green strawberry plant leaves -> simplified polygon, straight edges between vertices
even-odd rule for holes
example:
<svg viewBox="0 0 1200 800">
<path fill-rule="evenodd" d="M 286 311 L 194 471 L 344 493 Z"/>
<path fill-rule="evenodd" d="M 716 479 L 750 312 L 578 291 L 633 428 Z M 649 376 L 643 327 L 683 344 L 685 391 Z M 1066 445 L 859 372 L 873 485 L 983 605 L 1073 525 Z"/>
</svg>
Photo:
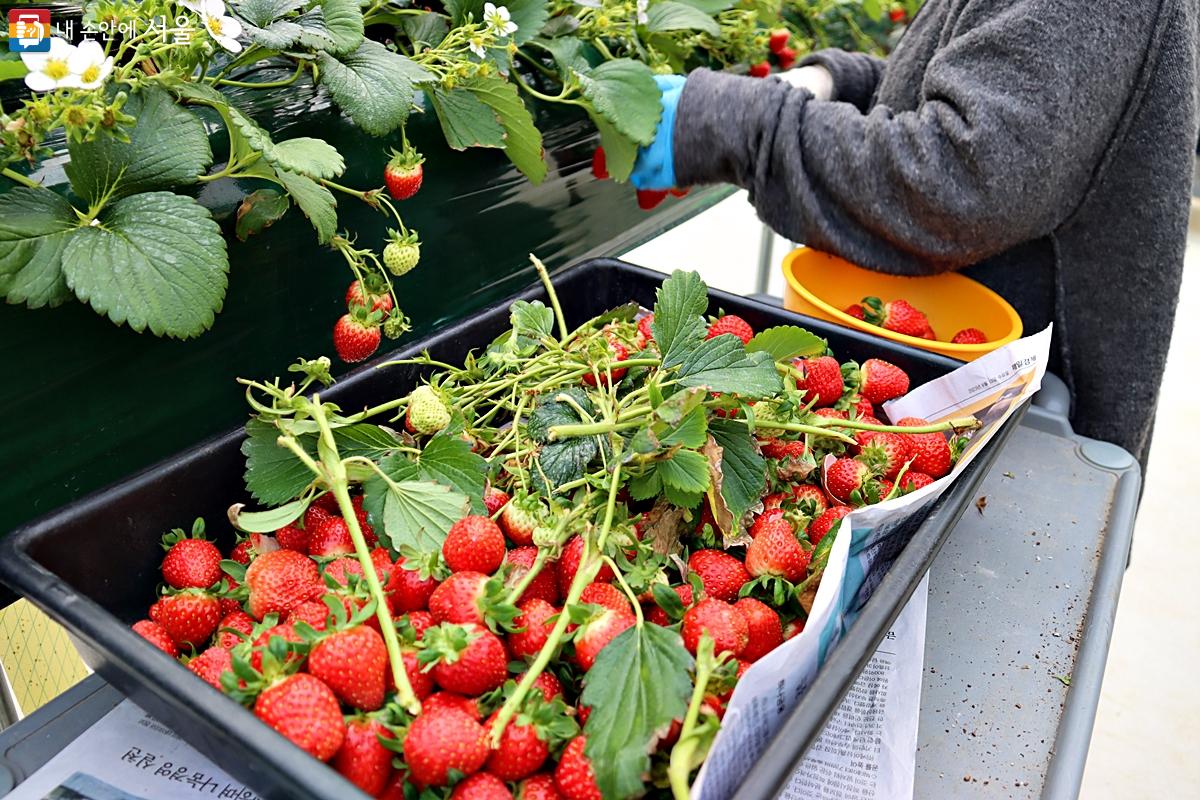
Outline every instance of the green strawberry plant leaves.
<svg viewBox="0 0 1200 800">
<path fill-rule="evenodd" d="M 723 478 L 721 489 L 724 500 L 735 520 L 740 519 L 760 498 L 766 486 L 766 462 L 759 452 L 747 427 L 733 420 L 713 419 L 709 425 L 709 431 L 714 440 L 722 449 L 721 467 Z"/>
<path fill-rule="evenodd" d="M 751 399 L 778 393 L 782 388 L 782 380 L 775 367 L 774 360 L 769 354 L 762 352 L 747 353 L 741 341 L 731 335 L 722 335 L 703 342 L 690 351 L 679 366 L 678 380 L 682 386 L 704 389 L 708 391 L 735 394 Z"/>
<path fill-rule="evenodd" d="M 450 487 L 471 499 L 471 506 L 474 512 L 482 514 L 485 510 L 482 499 L 484 492 L 487 464 L 483 457 L 472 451 L 470 444 L 460 437 L 444 431 L 431 438 L 419 455 L 413 458 L 397 454 L 383 459 L 379 466 L 389 477 L 398 482 L 415 481 L 435 482 Z"/>
<path fill-rule="evenodd" d="M 394 130 L 407 120 L 415 95 L 416 85 L 430 81 L 433 76 L 408 57 L 392 52 L 378 42 L 364 39 L 353 51 L 339 55 L 322 52 L 317 57 L 321 85 L 327 88 L 335 101 L 360 128 L 372 135 L 382 136 Z"/>
<path fill-rule="evenodd" d="M 403 548 L 412 548 L 422 553 L 432 553 L 439 550 L 451 526 L 470 511 L 470 501 L 468 497 L 443 484 L 431 481 L 402 481 L 391 483 L 377 476 L 364 483 L 364 507 L 377 523 L 374 528 L 382 544 L 396 554 Z"/>
<path fill-rule="evenodd" d="M 19 187 L 0 195 L 0 293 L 11 303 L 23 303 L 32 309 L 58 306 L 73 297 L 62 271 L 61 258 L 67 244 L 77 228 L 78 220 L 72 206 L 62 197 L 48 190 Z"/>
<path fill-rule="evenodd" d="M 663 353 L 663 364 L 668 367 L 680 365 L 687 355 L 705 340 L 706 328 L 702 316 L 708 309 L 707 289 L 697 272 L 676 272 L 664 281 L 658 291 L 651 328 L 655 339 Z"/>
<path fill-rule="evenodd" d="M 747 352 L 765 352 L 775 361 L 784 361 L 796 358 L 809 358 L 824 354 L 829 347 L 825 340 L 806 330 L 797 326 L 777 326 L 762 331 L 753 337 L 745 348 Z"/>
<path fill-rule="evenodd" d="M 720 27 L 711 15 L 691 5 L 673 0 L 663 0 L 650 6 L 647 11 L 647 29 L 653 32 L 688 30 L 700 31 L 713 36 L 720 36 Z"/>
<path fill-rule="evenodd" d="M 643 777 L 650 769 L 650 754 L 656 741 L 667 733 L 672 721 L 684 717 L 692 690 L 690 671 L 694 663 L 678 633 L 651 623 L 644 623 L 624 631 L 602 650 L 585 678 L 585 687 L 579 702 L 592 709 L 584 728 L 587 741 L 585 752 L 590 759 L 601 794 L 609 798 L 636 797 L 644 792 Z"/>
</svg>

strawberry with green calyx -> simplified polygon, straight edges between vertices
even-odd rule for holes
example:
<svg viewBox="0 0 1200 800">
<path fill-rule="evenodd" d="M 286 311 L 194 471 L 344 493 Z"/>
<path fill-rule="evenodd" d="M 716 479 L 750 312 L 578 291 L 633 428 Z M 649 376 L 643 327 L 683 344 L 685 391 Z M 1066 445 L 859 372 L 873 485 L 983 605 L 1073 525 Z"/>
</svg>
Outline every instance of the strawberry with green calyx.
<svg viewBox="0 0 1200 800">
<path fill-rule="evenodd" d="M 412 780 L 426 786 L 444 786 L 450 781 L 452 772 L 468 776 L 480 771 L 489 757 L 486 729 L 469 715 L 455 708 L 444 708 L 433 711 L 425 711 L 414 719 L 405 736 L 403 749 L 405 762 Z"/>
<path fill-rule="evenodd" d="M 797 389 L 801 391 L 805 400 L 812 403 L 817 408 L 834 405 L 842 396 L 844 389 L 843 368 L 832 356 L 822 356 L 817 358 L 795 359 L 791 364 L 800 374 L 796 382 Z"/>
<path fill-rule="evenodd" d="M 373 711 L 382 707 L 386 688 L 386 674 L 388 670 L 388 652 L 381 635 L 368 625 L 358 624 L 343 630 L 328 631 L 320 635 L 308 656 L 307 671 L 325 682 L 340 700 L 351 707 L 365 711 Z"/>
<path fill-rule="evenodd" d="M 413 390 L 409 395 L 405 417 L 405 427 L 408 432 L 419 435 L 431 435 L 439 432 L 450 425 L 452 418 L 449 406 L 436 389 L 428 384 L 422 384 Z"/>
<path fill-rule="evenodd" d="M 406 547 L 401 549 L 401 557 L 395 566 L 385 587 L 390 608 L 394 614 L 399 614 L 426 609 L 431 595 L 441 582 L 449 573 L 442 564 L 438 552 L 423 555 L 410 548 Z"/>
<path fill-rule="evenodd" d="M 175 644 L 182 648 L 200 648 L 210 639 L 223 617 L 220 600 L 213 594 L 202 589 L 185 589 L 181 590 L 168 590 L 156 604 L 156 609 L 152 609 L 152 619 L 163 628 Z"/>
<path fill-rule="evenodd" d="M 934 482 L 932 477 L 924 473 L 911 471 L 904 474 L 898 482 L 901 488 L 904 493 L 910 493 L 925 487 Z"/>
<path fill-rule="evenodd" d="M 762 585 L 773 584 L 772 579 L 780 579 L 789 583 L 795 583 L 805 578 L 810 560 L 810 554 L 801 543 L 791 522 L 783 516 L 765 520 L 751 543 L 747 546 L 746 563 L 747 571 Z"/>
<path fill-rule="evenodd" d="M 255 629 L 255 621 L 250 615 L 239 609 L 228 614 L 222 618 L 218 624 L 217 633 L 217 646 L 231 650 L 239 644 L 247 640 Z"/>
<path fill-rule="evenodd" d="M 794 484 L 791 491 L 791 504 L 805 516 L 812 519 L 823 513 L 829 507 L 829 499 L 820 487 L 810 484 Z"/>
<path fill-rule="evenodd" d="M 862 301 L 865 321 L 900 334 L 919 337 L 929 325 L 929 321 L 925 314 L 903 299 L 885 302 L 876 297 L 865 297 Z"/>
<path fill-rule="evenodd" d="M 519 611 L 512 601 L 502 575 L 493 577 L 473 572 L 460 572 L 452 574 L 433 591 L 429 599 L 429 611 L 437 623 L 474 624 L 485 626 L 492 630 L 504 629 L 511 630 Z"/>
<path fill-rule="evenodd" d="M 383 791 L 392 772 L 393 751 L 381 740 L 396 741 L 393 733 L 378 717 L 359 714 L 346 718 L 346 733 L 342 744 L 331 763 L 338 772 L 368 795 L 375 796 Z"/>
<path fill-rule="evenodd" d="M 935 479 L 943 477 L 950 472 L 954 460 L 950 445 L 941 433 L 914 433 L 903 435 L 907 442 L 911 459 L 912 470 L 926 474 Z M 905 418 L 898 421 L 899 427 L 920 427 L 929 425 L 928 421 L 918 418 Z"/>
<path fill-rule="evenodd" d="M 909 444 L 903 436 L 893 433 L 874 431 L 865 431 L 856 436 L 860 444 L 858 459 L 868 465 L 873 473 L 885 479 L 894 480 L 909 458 Z"/>
<path fill-rule="evenodd" d="M 782 625 L 779 615 L 774 609 L 757 599 L 745 596 L 734 603 L 734 608 L 746 619 L 748 630 L 748 642 L 739 657 L 745 661 L 754 662 L 781 644 L 783 640 Z"/>
<path fill-rule="evenodd" d="M 382 328 L 385 336 L 390 339 L 396 339 L 411 330 L 411 321 L 400 309 L 396 308 L 389 312 L 383 322 Z"/>
<path fill-rule="evenodd" d="M 883 490 L 882 479 L 877 479 L 868 465 L 854 458 L 844 457 L 837 459 L 825 469 L 824 480 L 825 488 L 830 497 L 852 506 L 869 505 L 879 502 L 888 494 Z"/>
<path fill-rule="evenodd" d="M 470 623 L 463 625 L 445 623 L 426 630 L 418 658 L 426 670 L 431 670 L 436 683 L 444 690 L 464 695 L 475 696 L 491 691 L 502 685 L 507 677 L 507 654 L 504 644 L 500 638 L 482 626 Z"/>
<path fill-rule="evenodd" d="M 383 261 L 384 265 L 392 275 L 399 277 L 405 275 L 418 265 L 420 258 L 420 241 L 416 231 L 399 232 L 393 229 L 387 229 L 387 242 L 383 251 Z"/>
<path fill-rule="evenodd" d="M 742 562 L 727 552 L 714 549 L 702 549 L 694 552 L 689 556 L 687 564 L 689 571 L 697 575 L 702 582 L 704 596 L 726 601 L 731 601 L 738 597 L 743 586 L 750 580 L 751 576 Z"/>
<path fill-rule="evenodd" d="M 354 280 L 350 285 L 346 294 L 346 300 L 347 308 L 364 307 L 374 311 L 379 311 L 386 315 L 394 309 L 394 301 L 387 287 L 374 272 L 369 272 L 363 280 Z"/>
<path fill-rule="evenodd" d="M 162 563 L 162 572 L 164 580 L 168 585 L 176 589 L 195 588 L 206 589 L 215 585 L 222 577 L 220 552 L 214 544 L 205 538 L 205 526 L 202 518 L 197 518 L 194 523 L 190 533 L 178 528 L 174 529 L 162 538 L 162 548 L 168 552 Z"/>
<path fill-rule="evenodd" d="M 552 750 L 579 734 L 579 726 L 560 697 L 547 700 L 535 692 L 527 698 L 520 713 L 500 733 L 497 744 L 485 766 L 488 772 L 506 781 L 518 781 L 535 773 L 543 766 Z M 485 723 L 485 727 L 494 732 L 497 714 L 493 713 Z M 509 682 L 505 687 L 507 694 L 515 690 L 515 683 Z"/>
<path fill-rule="evenodd" d="M 768 44 L 771 53 L 779 54 L 789 43 L 791 36 L 790 32 L 786 29 L 778 29 L 771 31 Z"/>
<path fill-rule="evenodd" d="M 379 311 L 368 311 L 365 307 L 357 306 L 337 320 L 333 330 L 333 344 L 338 355 L 344 362 L 354 363 L 364 360 L 376 352 L 381 342 L 382 334 L 380 326 L 383 314 Z"/>
<path fill-rule="evenodd" d="M 423 180 L 423 166 L 424 157 L 405 140 L 402 149 L 389 151 L 390 158 L 384 169 L 384 181 L 390 195 L 397 200 L 406 200 L 414 196 L 421 187 Z"/>
<path fill-rule="evenodd" d="M 574 661 L 585 672 L 593 666 L 599 653 L 620 634 L 629 628 L 634 626 L 637 620 L 634 614 L 628 611 L 619 611 L 600 606 L 595 606 L 599 611 L 586 616 L 574 633 Z"/>
<path fill-rule="evenodd" d="M 846 516 L 851 512 L 852 508 L 846 505 L 833 505 L 813 520 L 808 529 L 807 533 L 811 544 L 816 547 L 827 534 Z"/>
<path fill-rule="evenodd" d="M 520 546 L 533 544 L 533 534 L 541 519 L 543 511 L 542 503 L 536 498 L 523 491 L 518 491 L 513 498 L 501 508 L 498 521 L 506 537 L 514 544 Z"/>
<path fill-rule="evenodd" d="M 309 674 L 299 673 L 285 677 L 260 693 L 254 703 L 254 713 L 265 723 L 319 760 L 328 761 L 337 753 L 346 735 L 346 727 L 336 696 L 321 680 Z"/>
<path fill-rule="evenodd" d="M 657 583 L 652 589 L 653 605 L 646 611 L 646 620 L 651 623 L 667 627 L 681 620 L 686 610 L 694 604 L 694 591 L 690 584 L 685 583 L 680 585 L 669 587 Z"/>
</svg>

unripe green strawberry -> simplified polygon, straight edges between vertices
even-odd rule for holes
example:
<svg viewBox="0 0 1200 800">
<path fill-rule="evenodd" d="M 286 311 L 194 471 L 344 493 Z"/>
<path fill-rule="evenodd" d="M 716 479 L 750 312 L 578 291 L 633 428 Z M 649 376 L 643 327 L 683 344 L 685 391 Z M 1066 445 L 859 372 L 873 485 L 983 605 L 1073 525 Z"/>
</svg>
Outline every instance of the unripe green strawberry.
<svg viewBox="0 0 1200 800">
<path fill-rule="evenodd" d="M 420 261 L 420 243 L 416 233 L 412 232 L 407 235 L 402 235 L 392 229 L 388 231 L 389 240 L 383 251 L 383 263 L 394 276 L 401 276 L 412 270 Z"/>
<path fill-rule="evenodd" d="M 450 424 L 451 418 L 450 410 L 434 388 L 427 385 L 422 385 L 413 390 L 410 396 L 405 419 L 405 426 L 409 433 L 431 435 L 444 429 Z"/>
</svg>

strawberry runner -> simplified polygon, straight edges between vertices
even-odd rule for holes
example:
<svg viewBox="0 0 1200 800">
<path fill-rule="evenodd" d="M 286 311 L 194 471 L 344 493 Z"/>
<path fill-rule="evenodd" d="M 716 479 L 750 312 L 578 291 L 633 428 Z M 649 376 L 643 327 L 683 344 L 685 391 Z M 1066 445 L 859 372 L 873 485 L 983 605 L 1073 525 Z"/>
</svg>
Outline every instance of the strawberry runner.
<svg viewBox="0 0 1200 800">
<path fill-rule="evenodd" d="M 891 546 L 897 536 L 911 535 L 911 521 L 953 483 L 1021 404 L 1038 391 L 1046 371 L 1052 328 L 1012 343 L 883 405 L 890 419 L 921 418 L 936 422 L 972 414 L 985 424 L 968 439 L 951 474 L 898 498 L 854 509 L 837 531 L 804 630 L 756 662 L 739 680 L 712 748 L 691 790 L 695 800 L 721 800 L 732 796 L 809 687 L 832 650 L 852 624 L 891 563 L 898 548 Z M 890 784 L 879 774 L 873 797 L 911 797 L 911 765 L 914 759 L 914 738 L 907 752 L 890 754 L 909 764 L 909 771 Z M 854 759 L 880 762 L 889 757 L 885 748 L 878 753 L 854 750 Z M 791 777 L 789 788 L 799 789 L 804 777 L 804 767 Z"/>
</svg>

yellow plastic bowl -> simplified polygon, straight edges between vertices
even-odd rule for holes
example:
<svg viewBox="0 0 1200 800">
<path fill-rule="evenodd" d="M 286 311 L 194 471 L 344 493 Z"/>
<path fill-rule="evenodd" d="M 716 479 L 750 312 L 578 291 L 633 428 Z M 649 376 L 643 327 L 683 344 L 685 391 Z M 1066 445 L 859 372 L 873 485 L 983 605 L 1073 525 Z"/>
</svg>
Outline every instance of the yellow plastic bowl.
<svg viewBox="0 0 1200 800">
<path fill-rule="evenodd" d="M 787 286 L 783 303 L 788 310 L 830 321 L 888 339 L 965 361 L 971 361 L 1021 337 L 1023 330 L 1022 321 L 1013 307 L 999 295 L 980 283 L 955 273 L 947 273 L 926 277 L 907 277 L 888 275 L 861 268 L 837 257 L 801 246 L 787 255 L 782 265 Z M 869 296 L 880 297 L 884 302 L 903 298 L 925 313 L 939 338 L 949 339 L 962 329 L 973 327 L 982 331 L 990 340 L 983 344 L 954 344 L 947 341 L 932 341 L 893 332 L 854 318 L 841 310 Z"/>
</svg>

